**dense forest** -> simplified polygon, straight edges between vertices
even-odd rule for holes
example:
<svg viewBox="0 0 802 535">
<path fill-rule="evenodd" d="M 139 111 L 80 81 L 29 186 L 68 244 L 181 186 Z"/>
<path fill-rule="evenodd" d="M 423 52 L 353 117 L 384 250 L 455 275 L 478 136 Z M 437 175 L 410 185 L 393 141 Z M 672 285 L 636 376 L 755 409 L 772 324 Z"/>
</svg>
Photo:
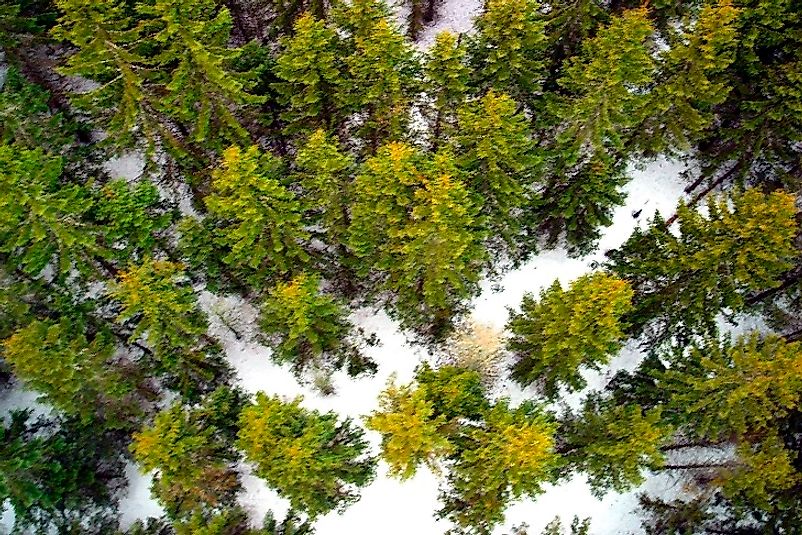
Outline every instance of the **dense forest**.
<svg viewBox="0 0 802 535">
<path fill-rule="evenodd" d="M 455 534 L 498 534 L 507 508 L 579 473 L 597 496 L 636 489 L 652 474 L 670 473 L 685 488 L 681 498 L 640 495 L 643 534 L 802 534 L 802 263 L 798 196 L 802 193 L 802 1 L 790 0 L 485 0 L 468 33 L 442 31 L 428 48 L 415 43 L 439 15 L 439 0 L 405 0 L 401 6 L 362 0 L 0 0 L 0 377 L 7 387 L 34 390 L 50 411 L 9 410 L 0 423 L 0 499 L 13 514 L 15 533 L 166 535 L 298 535 L 314 533 L 317 518 L 353 506 L 382 469 L 403 481 L 430 469 L 440 481 L 440 498 L 430 509 Z M 201 302 L 201 294 L 234 295 L 258 311 L 258 337 L 273 361 L 325 396 L 333 392 L 332 374 L 370 378 L 380 366 L 370 355 L 378 340 L 353 321 L 353 309 L 385 310 L 414 344 L 437 358 L 420 362 L 412 380 L 391 380 L 359 419 L 308 407 L 303 399 L 244 391 Z M 481 287 L 550 249 L 565 248 L 577 259 L 595 252 L 615 209 L 624 203 L 633 165 L 659 158 L 688 161 L 684 198 L 669 217 L 653 214 L 588 274 L 529 293 L 505 318 L 506 330 L 491 344 L 469 325 L 468 312 Z M 124 527 L 119 520 L 127 461 L 153 476 L 151 491 L 165 513 Z M 291 507 L 256 524 L 239 500 L 244 463 Z M 619 371 L 600 389 L 588 388 L 585 371 L 604 369 L 626 344 L 637 344 L 646 356 L 634 369 Z M 145 168 L 134 180 L 113 176 L 106 162 L 131 152 L 144 156 Z M 582 509 L 547 525 L 545 535 L 593 533 Z M 721 326 L 743 314 L 760 317 L 762 327 L 731 336 Z M 509 379 L 522 387 L 526 400 L 500 396 L 493 384 Z M 391 532 L 379 526 L 353 526 L 356 533 Z M 582 396 L 578 407 L 563 403 L 568 394 Z"/>
</svg>

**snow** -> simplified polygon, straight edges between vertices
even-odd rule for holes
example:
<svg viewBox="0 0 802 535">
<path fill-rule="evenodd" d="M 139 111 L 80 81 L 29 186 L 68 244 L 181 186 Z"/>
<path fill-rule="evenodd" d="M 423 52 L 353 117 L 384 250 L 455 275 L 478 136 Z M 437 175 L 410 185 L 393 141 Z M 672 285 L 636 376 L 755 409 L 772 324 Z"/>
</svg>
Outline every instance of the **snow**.
<svg viewBox="0 0 802 535">
<path fill-rule="evenodd" d="M 103 167 L 112 179 L 124 179 L 128 182 L 132 182 L 137 180 L 144 174 L 145 168 L 145 160 L 144 155 L 138 152 L 127 152 L 117 156 L 113 157 L 104 162 Z"/>
<path fill-rule="evenodd" d="M 150 495 L 150 488 L 153 475 L 141 473 L 135 463 L 127 462 L 125 468 L 125 474 L 128 481 L 128 486 L 125 495 L 119 500 L 120 524 L 122 529 L 126 529 L 139 519 L 145 520 L 149 517 L 160 517 L 164 512 L 162 508 Z"/>
<path fill-rule="evenodd" d="M 431 24 L 426 26 L 420 34 L 417 44 L 421 49 L 427 49 L 434 43 L 436 35 L 440 32 L 446 30 L 459 34 L 472 31 L 474 19 L 480 14 L 483 4 L 483 0 L 443 0 L 437 5 L 435 20 Z"/>
</svg>

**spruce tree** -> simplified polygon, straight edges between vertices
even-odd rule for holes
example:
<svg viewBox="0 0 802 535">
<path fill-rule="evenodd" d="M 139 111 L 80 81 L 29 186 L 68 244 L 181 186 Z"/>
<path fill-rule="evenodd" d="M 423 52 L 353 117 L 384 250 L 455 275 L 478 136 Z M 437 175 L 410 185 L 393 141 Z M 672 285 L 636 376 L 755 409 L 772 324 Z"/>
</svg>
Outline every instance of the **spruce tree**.
<svg viewBox="0 0 802 535">
<path fill-rule="evenodd" d="M 245 407 L 241 413 L 238 445 L 247 459 L 255 465 L 255 473 L 282 496 L 288 499 L 293 508 L 306 512 L 311 519 L 333 510 L 341 510 L 359 498 L 358 488 L 368 484 L 374 476 L 375 460 L 367 455 L 368 445 L 363 436 L 363 431 L 348 420 L 338 421 L 334 413 L 321 413 L 301 408 L 300 398 L 288 403 L 261 392 L 256 395 L 255 403 Z"/>
<path fill-rule="evenodd" d="M 541 292 L 539 301 L 530 294 L 524 296 L 520 313 L 511 312 L 507 327 L 512 334 L 506 345 L 516 358 L 512 376 L 523 385 L 538 384 L 547 397 L 553 399 L 558 395 L 561 386 L 570 390 L 581 390 L 586 384 L 580 373 L 582 367 L 599 370 L 621 348 L 626 338 L 622 319 L 632 308 L 633 291 L 627 282 L 601 272 L 579 278 L 573 282 L 568 290 L 563 290 L 558 280 L 548 289 Z"/>
<path fill-rule="evenodd" d="M 519 102 L 531 102 L 539 91 L 543 80 L 543 51 L 545 43 L 544 18 L 539 14 L 540 6 L 535 0 L 487 0 L 484 11 L 475 21 L 476 34 L 471 45 L 471 57 L 477 85 L 483 89 L 493 89 L 511 95 Z"/>
<path fill-rule="evenodd" d="M 367 371 L 375 371 L 375 365 L 367 358 L 361 355 L 352 334 L 354 327 L 347 319 L 347 310 L 342 302 L 320 291 L 320 278 L 314 275 L 300 274 L 287 283 L 280 283 L 271 290 L 262 307 L 260 324 L 263 331 L 274 340 L 272 358 L 279 363 L 291 363 L 296 372 L 300 373 L 308 368 L 331 371 L 344 366 L 352 376 Z"/>
<path fill-rule="evenodd" d="M 386 18 L 382 18 L 364 34 L 357 34 L 354 38 L 354 50 L 345 60 L 348 75 L 347 83 L 342 86 L 338 98 L 348 110 L 358 113 L 359 126 L 356 133 L 372 153 L 381 143 L 403 138 L 408 120 L 409 110 L 416 87 L 416 77 L 420 68 L 415 53 L 402 34 L 397 31 Z"/>
<path fill-rule="evenodd" d="M 599 237 L 599 227 L 610 225 L 613 207 L 623 202 L 624 197 L 619 188 L 629 180 L 624 174 L 626 134 L 637 124 L 637 118 L 646 101 L 645 87 L 652 79 L 654 63 L 648 42 L 653 30 L 644 7 L 616 17 L 592 39 L 585 41 L 581 54 L 571 60 L 559 84 L 569 95 L 556 110 L 559 127 L 547 151 L 546 181 L 537 206 L 537 218 L 550 235 L 552 243 L 561 235 L 566 238 L 573 252 L 586 253 Z"/>
<path fill-rule="evenodd" d="M 255 145 L 245 150 L 235 146 L 225 150 L 220 167 L 212 173 L 212 193 L 204 199 L 210 215 L 218 221 L 213 240 L 227 251 L 223 260 L 236 274 L 254 285 L 262 285 L 265 279 L 287 273 L 304 264 L 310 258 L 301 245 L 309 237 L 302 219 L 303 212 L 301 203 L 281 182 L 283 170 L 280 160 L 268 153 L 261 153 Z"/>
<path fill-rule="evenodd" d="M 459 124 L 455 142 L 460 167 L 466 174 L 466 183 L 477 196 L 477 204 L 481 206 L 481 213 L 496 246 L 504 245 L 514 257 L 520 245 L 522 228 L 522 212 L 532 195 L 533 172 L 537 161 L 534 144 L 526 119 L 517 109 L 515 102 L 508 96 L 491 90 L 481 99 L 464 105 L 459 111 Z"/>
<path fill-rule="evenodd" d="M 467 49 L 460 41 L 459 37 L 448 31 L 442 31 L 435 36 L 435 41 L 428 52 L 424 66 L 424 89 L 430 101 L 429 119 L 431 123 L 431 145 L 435 149 L 442 143 L 443 139 L 448 139 L 456 132 L 457 110 L 467 98 L 469 92 L 470 70 L 467 64 Z"/>
<path fill-rule="evenodd" d="M 137 412 L 131 396 L 134 386 L 129 378 L 113 364 L 115 346 L 108 332 L 97 332 L 92 339 L 82 333 L 87 326 L 63 317 L 61 321 L 34 321 L 17 331 L 9 338 L 4 341 L 4 358 L 16 375 L 32 388 L 42 393 L 44 399 L 69 415 L 73 415 L 88 423 L 98 417 L 106 427 L 124 427 L 128 419 Z"/>
<path fill-rule="evenodd" d="M 705 216 L 682 205 L 677 210 L 679 233 L 674 235 L 657 215 L 647 230 L 637 230 L 621 248 L 608 254 L 611 271 L 631 284 L 635 292 L 634 309 L 627 317 L 631 334 L 647 333 L 652 341 L 666 342 L 676 335 L 681 342 L 695 334 L 712 333 L 715 329 L 715 318 L 724 308 L 736 313 L 745 308 L 745 295 L 778 286 L 780 276 L 789 269 L 797 255 L 793 242 L 796 231 L 794 197 L 779 191 L 765 194 L 754 188 L 728 197 L 711 198 L 707 206 L 709 215 Z"/>
<path fill-rule="evenodd" d="M 311 130 L 318 128 L 332 128 L 339 115 L 339 103 L 335 98 L 341 87 L 345 82 L 342 63 L 340 39 L 336 31 L 321 20 L 316 20 L 308 12 L 295 22 L 294 33 L 290 36 L 282 38 L 281 44 L 282 50 L 276 61 L 275 74 L 281 81 L 273 85 L 279 96 L 279 101 L 285 108 L 281 115 L 282 119 L 286 122 L 290 131 Z"/>
</svg>

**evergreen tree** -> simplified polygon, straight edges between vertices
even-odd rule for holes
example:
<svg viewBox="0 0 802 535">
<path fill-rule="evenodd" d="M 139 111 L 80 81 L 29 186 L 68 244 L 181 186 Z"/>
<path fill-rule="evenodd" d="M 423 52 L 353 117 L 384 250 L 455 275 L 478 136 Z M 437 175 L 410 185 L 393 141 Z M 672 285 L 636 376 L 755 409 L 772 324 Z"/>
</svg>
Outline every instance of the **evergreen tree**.
<svg viewBox="0 0 802 535">
<path fill-rule="evenodd" d="M 543 78 L 543 51 L 545 42 L 544 21 L 539 13 L 540 5 L 534 0 L 487 0 L 483 13 L 475 21 L 476 35 L 471 45 L 471 53 L 474 75 L 477 79 L 477 85 L 483 89 L 491 88 L 512 95 L 518 102 L 531 102 L 540 89 Z"/>
<path fill-rule="evenodd" d="M 409 110 L 416 86 L 416 77 L 420 67 L 412 49 L 405 39 L 386 18 L 381 18 L 367 33 L 354 35 L 354 52 L 345 58 L 348 78 L 337 97 L 347 109 L 359 114 L 359 127 L 356 133 L 373 153 L 382 142 L 402 139 L 408 120 Z"/>
<path fill-rule="evenodd" d="M 275 16 L 270 25 L 271 33 L 288 33 L 292 29 L 297 29 L 297 25 L 300 19 L 307 17 L 312 17 L 318 20 L 325 20 L 328 12 L 328 2 L 325 0 L 269 0 L 268 3 L 272 9 Z M 336 1 L 330 3 L 336 5 Z"/>
<path fill-rule="evenodd" d="M 796 232 L 794 199 L 781 191 L 764 194 L 754 188 L 730 197 L 711 198 L 708 204 L 709 215 L 705 216 L 682 205 L 678 208 L 679 234 L 672 234 L 660 218 L 656 217 L 647 231 L 637 230 L 619 250 L 608 253 L 610 270 L 630 283 L 635 292 L 633 312 L 627 316 L 631 334 L 638 335 L 646 330 L 653 341 L 664 342 L 675 336 L 684 341 L 694 334 L 714 332 L 716 315 L 724 309 L 736 312 L 743 309 L 745 294 L 779 286 L 779 277 L 791 266 L 790 261 L 798 255 L 792 243 Z"/>
<path fill-rule="evenodd" d="M 288 403 L 260 392 L 256 397 L 255 403 L 244 408 L 240 416 L 240 428 L 238 446 L 256 467 L 255 473 L 290 501 L 291 507 L 304 511 L 312 518 L 333 510 L 340 510 L 360 498 L 357 489 L 368 484 L 374 475 L 375 460 L 367 455 L 368 444 L 363 438 L 363 431 L 347 420 L 338 423 L 335 413 L 321 413 L 304 409 L 300 405 L 300 398 Z"/>
<path fill-rule="evenodd" d="M 599 370 L 621 348 L 626 337 L 622 317 L 631 311 L 633 291 L 627 282 L 601 272 L 579 278 L 573 282 L 568 290 L 563 290 L 558 280 L 547 290 L 541 292 L 539 302 L 530 293 L 524 296 L 520 313 L 511 312 L 507 327 L 513 335 L 506 345 L 516 358 L 512 376 L 523 385 L 535 383 L 540 385 L 545 395 L 553 400 L 562 386 L 574 391 L 583 389 L 586 383 L 580 374 L 581 366 Z"/>
<path fill-rule="evenodd" d="M 85 423 L 99 417 L 107 427 L 123 427 L 129 418 L 137 412 L 129 396 L 133 390 L 132 381 L 111 363 L 116 349 L 107 332 L 99 332 L 90 340 L 83 333 L 85 326 L 64 318 L 60 322 L 46 321 L 34 321 L 17 331 L 9 338 L 4 341 L 4 358 L 16 375 L 32 388 L 42 393 L 46 400 L 69 415 L 75 415 Z"/>
<path fill-rule="evenodd" d="M 709 339 L 705 343 L 690 345 L 688 356 L 674 357 L 678 364 L 664 372 L 662 384 L 671 394 L 671 407 L 678 412 L 697 435 L 715 439 L 735 433 L 739 435 L 752 434 L 770 429 L 775 422 L 797 408 L 802 399 L 802 347 L 799 342 L 789 342 L 772 335 L 762 339 L 756 332 L 732 342 L 726 338 L 721 342 Z"/>
<path fill-rule="evenodd" d="M 272 290 L 263 304 L 260 323 L 263 331 L 276 340 L 273 346 L 273 359 L 280 363 L 290 362 L 297 373 L 310 367 L 324 370 L 345 367 L 352 376 L 366 371 L 373 372 L 376 368 L 372 361 L 361 354 L 351 338 L 354 327 L 348 320 L 346 307 L 334 297 L 321 293 L 319 277 L 302 274 L 285 283 L 280 283 Z"/>
<path fill-rule="evenodd" d="M 354 0 L 351 2 L 340 2 L 333 14 L 333 17 L 337 27 L 348 33 L 351 39 L 350 45 L 353 49 L 353 41 L 358 37 L 363 38 L 368 35 L 377 24 L 382 21 L 388 21 L 391 14 L 390 6 L 383 0 Z"/>
<path fill-rule="evenodd" d="M 321 20 L 316 20 L 308 13 L 299 18 L 295 23 L 293 35 L 281 40 L 282 51 L 276 60 L 275 75 L 282 81 L 273 85 L 279 96 L 279 101 L 285 108 L 281 118 L 287 122 L 289 130 L 293 131 L 335 126 L 333 122 L 339 115 L 339 104 L 335 97 L 345 81 L 342 64 L 340 39 L 336 31 Z"/>
<path fill-rule="evenodd" d="M 600 27 L 609 20 L 609 14 L 602 2 L 598 0 L 558 0 L 550 3 L 551 10 L 546 19 L 545 31 L 547 39 L 548 68 L 546 89 L 557 89 L 557 82 L 564 74 L 565 63 L 580 53 L 582 45 L 586 40 L 593 37 Z"/>
<path fill-rule="evenodd" d="M 82 221 L 84 215 L 91 208 L 92 200 L 83 187 L 60 183 L 64 161 L 59 157 L 50 157 L 37 150 L 20 149 L 13 146 L 0 146 L 0 210 L 5 215 L 0 222 L 0 254 L 7 255 L 6 262 L 32 276 L 38 275 L 47 265 L 53 263 L 58 275 L 65 276 L 75 267 L 83 271 L 95 266 L 94 257 L 102 253 L 96 242 L 93 228 Z"/>
<path fill-rule="evenodd" d="M 442 31 L 435 36 L 435 41 L 428 53 L 424 67 L 425 80 L 424 89 L 431 103 L 430 118 L 432 129 L 430 138 L 432 146 L 436 149 L 444 138 L 449 139 L 456 130 L 457 110 L 466 99 L 469 92 L 470 70 L 467 64 L 467 50 L 456 35 L 448 31 Z"/>
<path fill-rule="evenodd" d="M 717 4 L 703 6 L 692 29 L 680 33 L 675 38 L 675 43 L 661 56 L 660 77 L 649 94 L 648 103 L 643 107 L 644 119 L 634 132 L 634 142 L 640 150 L 649 154 L 657 154 L 669 149 L 686 151 L 714 121 L 713 108 L 725 101 L 732 88 L 721 74 L 734 61 L 734 49 L 737 38 L 737 19 L 740 11 L 727 0 Z"/>
<path fill-rule="evenodd" d="M 591 488 L 597 496 L 609 491 L 624 492 L 644 482 L 644 469 L 656 470 L 664 464 L 664 453 L 659 448 L 670 440 L 673 428 L 663 421 L 660 407 L 646 411 L 637 405 L 621 405 L 614 402 L 606 402 L 596 398 L 586 400 L 582 413 L 575 417 L 571 416 L 561 422 L 559 451 L 563 454 L 566 462 L 571 468 L 587 474 Z"/>
<path fill-rule="evenodd" d="M 624 196 L 618 189 L 628 181 L 624 173 L 624 145 L 626 134 L 636 125 L 638 114 L 647 100 L 644 88 L 651 81 L 654 62 L 647 42 L 653 31 L 644 7 L 616 17 L 592 39 L 585 41 L 581 55 L 572 59 L 559 83 L 569 95 L 557 109 L 559 128 L 547 153 L 547 179 L 537 207 L 537 217 L 553 241 L 563 234 L 575 252 L 586 252 L 600 234 L 597 228 L 611 224 L 612 207 L 623 202 Z"/>
<path fill-rule="evenodd" d="M 461 108 L 459 112 L 459 127 L 456 138 L 461 167 L 467 174 L 467 185 L 476 193 L 491 236 L 505 244 L 514 254 L 521 232 L 521 213 L 531 195 L 533 166 L 538 162 L 534 152 L 534 144 L 524 115 L 518 111 L 515 102 L 509 97 L 491 90 L 482 98 Z"/>
<path fill-rule="evenodd" d="M 131 449 L 143 472 L 158 471 L 152 486 L 152 491 L 171 518 L 187 518 L 193 514 L 215 509 L 234 500 L 239 487 L 238 477 L 233 468 L 233 461 L 237 458 L 225 436 L 198 416 L 203 412 L 196 410 L 188 410 L 179 403 L 157 414 L 153 424 L 134 434 Z"/>
<path fill-rule="evenodd" d="M 281 184 L 282 166 L 279 159 L 267 153 L 261 153 L 257 147 L 253 146 L 245 150 L 235 147 L 225 150 L 221 166 L 213 173 L 212 193 L 204 199 L 211 215 L 218 220 L 218 228 L 213 239 L 228 251 L 222 260 L 251 284 L 260 285 L 267 278 L 288 273 L 306 262 L 309 258 L 301 243 L 309 238 L 302 219 L 302 205 L 295 195 Z"/>
<path fill-rule="evenodd" d="M 350 219 L 349 206 L 352 193 L 351 175 L 354 165 L 352 158 L 340 151 L 335 141 L 322 130 L 317 130 L 298 151 L 295 162 L 298 169 L 296 177 L 304 192 L 304 198 L 315 215 L 310 221 L 320 224 L 325 230 L 327 243 L 338 247 L 342 256 L 346 256 L 347 235 Z"/>
<path fill-rule="evenodd" d="M 133 320 L 135 325 L 128 341 L 133 342 L 144 336 L 153 353 L 157 372 L 166 375 L 184 395 L 193 395 L 215 383 L 222 371 L 217 357 L 218 347 L 205 335 L 208 327 L 205 315 L 200 311 L 193 289 L 187 283 L 181 265 L 166 261 L 145 259 L 141 265 L 133 267 L 119 274 L 119 280 L 110 289 L 109 295 L 123 304 L 117 322 L 124 323 Z"/>
</svg>

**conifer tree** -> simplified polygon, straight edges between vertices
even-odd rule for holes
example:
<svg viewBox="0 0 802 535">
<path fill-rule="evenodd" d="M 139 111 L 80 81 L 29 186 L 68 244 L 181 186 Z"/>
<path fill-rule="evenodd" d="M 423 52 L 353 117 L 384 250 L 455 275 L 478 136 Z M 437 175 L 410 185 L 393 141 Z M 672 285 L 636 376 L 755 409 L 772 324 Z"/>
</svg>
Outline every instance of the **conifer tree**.
<svg viewBox="0 0 802 535">
<path fill-rule="evenodd" d="M 581 367 L 599 369 L 621 348 L 626 337 L 622 317 L 631 311 L 633 292 L 627 282 L 601 272 L 581 277 L 573 282 L 568 290 L 563 290 L 558 280 L 541 294 L 538 302 L 530 293 L 524 296 L 520 313 L 511 312 L 507 328 L 513 333 L 506 346 L 515 355 L 516 361 L 513 370 L 513 377 L 522 384 L 539 384 L 546 396 L 554 399 L 562 386 L 574 391 L 583 389 L 586 383 L 580 374 Z"/>
<path fill-rule="evenodd" d="M 28 150 L 0 144 L 0 188 L 4 192 L 0 199 L 0 211 L 5 215 L 0 222 L 0 253 L 7 256 L 7 262 L 30 275 L 38 275 L 48 264 L 53 263 L 58 275 L 66 276 L 73 267 L 84 271 L 96 265 L 93 259 L 102 252 L 97 244 L 93 228 L 82 220 L 93 202 L 84 188 L 70 184 L 60 184 L 64 161 L 59 157 L 46 156 L 39 150 Z"/>
<path fill-rule="evenodd" d="M 802 345 L 798 342 L 787 342 L 773 335 L 762 338 L 756 332 L 732 342 L 726 338 L 720 342 L 714 339 L 690 346 L 688 356 L 674 357 L 679 363 L 663 373 L 662 385 L 671 392 L 671 407 L 683 415 L 683 419 L 696 434 L 714 439 L 734 433 L 740 435 L 763 432 L 798 406 L 802 397 Z"/>
<path fill-rule="evenodd" d="M 4 341 L 4 358 L 11 366 L 15 374 L 32 388 L 42 393 L 45 399 L 67 414 L 76 416 L 85 423 L 99 417 L 108 428 L 124 426 L 128 418 L 137 412 L 128 397 L 133 390 L 133 384 L 112 363 L 115 347 L 108 333 L 99 332 L 90 340 L 83 333 L 85 326 L 65 318 L 59 322 L 49 321 L 34 321 L 17 331 L 9 338 Z"/>
<path fill-rule="evenodd" d="M 391 10 L 388 4 L 383 0 L 354 0 L 351 2 L 340 2 L 332 14 L 337 27 L 348 33 L 351 39 L 350 46 L 353 47 L 353 42 L 358 36 L 363 38 L 369 34 L 379 21 L 387 21 L 391 15 Z"/>
<path fill-rule="evenodd" d="M 161 85 L 166 92 L 166 97 L 160 100 L 160 109 L 187 127 L 193 140 L 201 142 L 218 139 L 222 135 L 231 141 L 248 138 L 232 108 L 259 103 L 262 99 L 248 93 L 254 82 L 246 73 L 237 73 L 231 67 L 231 61 L 238 56 L 240 50 L 228 48 L 232 21 L 227 8 L 218 6 L 213 0 L 156 0 L 152 4 L 142 3 L 137 6 L 138 14 L 147 17 L 140 26 L 150 41 L 159 45 L 158 52 L 150 59 L 162 73 Z"/>
<path fill-rule="evenodd" d="M 603 401 L 596 396 L 587 400 L 579 416 L 570 416 L 562 422 L 560 433 L 561 445 L 558 449 L 570 467 L 587 474 L 591 488 L 597 496 L 609 491 L 623 492 L 643 482 L 645 469 L 656 470 L 664 464 L 664 454 L 660 448 L 670 440 L 673 428 L 663 420 L 660 406 L 647 411 L 636 405 L 623 405 L 610 401 Z"/>
<path fill-rule="evenodd" d="M 313 17 L 318 20 L 326 20 L 328 9 L 328 3 L 324 0 L 269 0 L 268 3 L 273 10 L 275 17 L 270 26 L 272 33 L 288 33 L 297 26 L 295 26 L 301 18 L 308 17 Z M 336 1 L 331 3 L 336 5 Z"/>
<path fill-rule="evenodd" d="M 459 111 L 459 124 L 456 141 L 461 169 L 465 171 L 467 185 L 477 194 L 490 234 L 514 252 L 517 247 L 521 230 L 521 212 L 531 195 L 533 167 L 538 162 L 534 152 L 534 144 L 524 115 L 518 111 L 515 103 L 509 96 L 491 91 L 480 99 L 464 106 Z"/>
<path fill-rule="evenodd" d="M 310 222 L 318 223 L 325 229 L 326 243 L 338 247 L 342 256 L 348 254 L 346 249 L 348 228 L 350 221 L 349 205 L 352 194 L 351 174 L 354 167 L 353 159 L 341 151 L 334 140 L 322 130 L 317 130 L 298 151 L 295 162 L 298 169 L 297 179 L 303 189 L 304 199 L 315 215 Z"/>
<path fill-rule="evenodd" d="M 737 19 L 740 11 L 727 0 L 716 4 L 703 6 L 693 27 L 676 36 L 676 42 L 661 56 L 660 77 L 655 86 L 649 93 L 648 102 L 643 108 L 645 117 L 634 133 L 634 142 L 640 150 L 650 154 L 656 154 L 667 150 L 687 150 L 714 121 L 713 108 L 725 101 L 732 88 L 722 73 L 733 61 L 737 35 Z"/>
<path fill-rule="evenodd" d="M 644 7 L 616 17 L 592 39 L 585 41 L 581 55 L 572 59 L 559 83 L 570 96 L 557 110 L 559 129 L 547 154 L 547 179 L 537 207 L 537 216 L 554 241 L 563 234 L 574 252 L 585 253 L 599 236 L 598 227 L 610 225 L 612 208 L 625 198 L 618 189 L 629 180 L 624 174 L 624 145 L 627 133 L 636 125 L 638 115 L 647 99 L 644 88 L 651 81 L 654 63 L 647 41 L 653 31 Z"/>
<path fill-rule="evenodd" d="M 132 451 L 143 472 L 158 471 L 152 486 L 152 492 L 166 510 L 170 517 L 179 519 L 188 517 L 194 513 L 212 510 L 234 500 L 239 486 L 238 477 L 232 466 L 236 456 L 226 438 L 214 426 L 206 424 L 199 416 L 199 410 L 188 410 L 179 403 L 157 414 L 153 423 L 133 435 Z"/>
<path fill-rule="evenodd" d="M 219 222 L 213 240 L 228 251 L 222 260 L 238 275 L 255 285 L 264 283 L 264 279 L 290 272 L 310 258 L 302 247 L 302 242 L 309 238 L 302 219 L 302 205 L 295 195 L 281 184 L 282 166 L 280 160 L 268 153 L 261 153 L 255 145 L 245 150 L 235 146 L 225 150 L 221 166 L 213 172 L 212 193 L 204 199 L 210 214 Z"/>
<path fill-rule="evenodd" d="M 491 88 L 510 95 L 520 102 L 530 102 L 540 88 L 543 80 L 543 51 L 545 42 L 544 21 L 539 13 L 540 5 L 536 0 L 487 0 L 483 13 L 475 21 L 476 35 L 471 45 L 471 53 L 474 75 L 479 86 L 483 89 Z"/>
<path fill-rule="evenodd" d="M 793 196 L 777 191 L 766 195 L 754 188 L 728 197 L 711 198 L 708 204 L 709 215 L 705 216 L 682 205 L 678 209 L 679 235 L 672 234 L 658 216 L 646 231 L 637 230 L 619 250 L 608 253 L 610 269 L 619 277 L 628 280 L 635 292 L 633 312 L 625 318 L 631 326 L 630 333 L 636 335 L 646 331 L 653 341 L 666 342 L 674 335 L 685 341 L 694 334 L 714 332 L 716 315 L 725 308 L 734 312 L 744 309 L 744 295 L 778 286 L 780 277 L 790 266 L 797 253 L 793 245 L 796 228 Z"/>
<path fill-rule="evenodd" d="M 333 510 L 341 510 L 359 498 L 358 488 L 367 485 L 374 476 L 375 460 L 367 455 L 368 445 L 363 438 L 363 431 L 348 420 L 338 422 L 335 413 L 321 413 L 301 408 L 300 398 L 288 403 L 260 392 L 256 396 L 255 403 L 244 408 L 241 414 L 238 446 L 255 466 L 255 473 L 288 500 L 293 508 L 306 512 L 311 519 Z"/>
<path fill-rule="evenodd" d="M 280 117 L 287 122 L 289 131 L 320 128 L 332 128 L 339 113 L 339 103 L 334 99 L 344 82 L 344 77 L 340 41 L 336 31 L 321 20 L 316 20 L 308 13 L 300 17 L 295 23 L 293 36 L 283 37 L 281 42 L 282 50 L 276 61 L 275 74 L 281 81 L 273 85 L 279 96 L 279 102 L 287 108 Z"/>
<path fill-rule="evenodd" d="M 215 383 L 221 371 L 217 355 L 219 348 L 206 337 L 207 324 L 206 317 L 199 308 L 193 289 L 189 286 L 181 265 L 176 263 L 148 258 L 141 265 L 132 267 L 119 274 L 119 279 L 110 289 L 109 294 L 123 305 L 117 321 L 121 323 L 133 321 L 135 325 L 129 339 L 132 343 L 143 336 L 152 350 L 157 372 L 167 375 L 184 395 L 193 395 Z"/>
<path fill-rule="evenodd" d="M 546 19 L 545 29 L 547 40 L 548 67 L 546 89 L 556 89 L 556 81 L 563 76 L 565 63 L 578 54 L 584 41 L 594 36 L 599 27 L 609 19 L 609 14 L 602 2 L 598 0 L 558 0 L 550 3 L 551 11 Z"/>
<path fill-rule="evenodd" d="M 448 31 L 442 31 L 435 36 L 435 41 L 428 53 L 424 67 L 425 80 L 424 89 L 431 100 L 430 120 L 432 124 L 431 138 L 431 144 L 436 150 L 443 138 L 448 139 L 454 133 L 456 126 L 457 108 L 463 104 L 469 94 L 470 70 L 467 64 L 467 50 L 456 35 Z"/>
<path fill-rule="evenodd" d="M 409 109 L 414 93 L 419 65 L 414 52 L 403 36 L 391 24 L 386 18 L 382 18 L 363 35 L 354 35 L 354 52 L 345 58 L 348 77 L 338 97 L 347 109 L 360 114 L 358 134 L 372 153 L 383 142 L 402 139 L 408 120 Z"/>
<path fill-rule="evenodd" d="M 300 274 L 287 283 L 280 283 L 272 290 L 263 304 L 260 323 L 263 331 L 274 338 L 273 359 L 280 363 L 290 362 L 297 373 L 309 368 L 324 370 L 345 367 L 352 376 L 365 371 L 375 371 L 375 365 L 366 357 L 362 356 L 351 337 L 354 326 L 348 321 L 346 308 L 340 301 L 320 291 L 320 278 L 314 275 Z"/>
</svg>

